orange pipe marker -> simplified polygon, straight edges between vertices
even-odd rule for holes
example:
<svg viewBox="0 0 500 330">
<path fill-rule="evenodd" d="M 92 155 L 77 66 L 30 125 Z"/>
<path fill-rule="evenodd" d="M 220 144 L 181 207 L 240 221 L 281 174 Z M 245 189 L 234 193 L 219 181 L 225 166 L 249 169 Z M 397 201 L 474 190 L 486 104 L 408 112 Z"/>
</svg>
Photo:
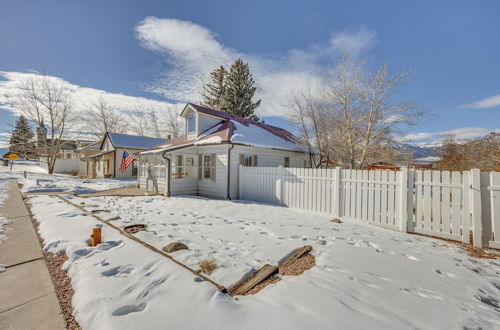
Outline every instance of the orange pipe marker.
<svg viewBox="0 0 500 330">
<path fill-rule="evenodd" d="M 100 227 L 96 227 L 92 229 L 92 246 L 95 246 L 101 243 L 101 229 Z"/>
</svg>

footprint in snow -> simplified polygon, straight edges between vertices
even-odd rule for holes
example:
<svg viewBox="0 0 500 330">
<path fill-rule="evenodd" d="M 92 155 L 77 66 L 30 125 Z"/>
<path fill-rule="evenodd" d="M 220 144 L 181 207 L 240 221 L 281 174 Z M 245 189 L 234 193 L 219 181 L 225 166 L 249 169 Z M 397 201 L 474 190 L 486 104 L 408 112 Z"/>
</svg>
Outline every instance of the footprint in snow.
<svg viewBox="0 0 500 330">
<path fill-rule="evenodd" d="M 410 260 L 414 261 L 418 261 L 419 259 L 416 257 L 410 255 L 402 254 L 403 256 Z"/>
<path fill-rule="evenodd" d="M 403 291 L 423 298 L 430 299 L 440 300 L 444 299 L 432 291 L 416 286 L 412 286 L 410 287 L 405 288 L 401 288 L 399 289 Z"/>
<path fill-rule="evenodd" d="M 450 278 L 456 278 L 457 276 L 455 274 L 444 271 L 442 271 L 439 269 L 435 269 L 435 271 L 437 274 L 446 276 Z"/>
<path fill-rule="evenodd" d="M 101 275 L 107 277 L 124 277 L 129 275 L 134 269 L 135 268 L 131 265 L 123 265 L 125 266 L 120 266 L 114 267 L 105 271 L 101 272 Z"/>
<path fill-rule="evenodd" d="M 140 312 L 144 310 L 146 306 L 146 303 L 139 303 L 141 304 L 129 305 L 125 305 L 118 308 L 112 312 L 112 315 L 115 316 L 123 316 L 132 313 L 136 312 Z"/>
</svg>

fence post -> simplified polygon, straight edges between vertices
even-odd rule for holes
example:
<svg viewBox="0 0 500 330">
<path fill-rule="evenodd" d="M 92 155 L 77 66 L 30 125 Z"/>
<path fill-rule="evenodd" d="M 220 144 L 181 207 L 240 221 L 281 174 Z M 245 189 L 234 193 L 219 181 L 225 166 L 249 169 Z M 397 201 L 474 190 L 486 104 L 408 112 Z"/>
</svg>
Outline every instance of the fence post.
<svg viewBox="0 0 500 330">
<path fill-rule="evenodd" d="M 335 218 L 340 218 L 341 216 L 340 208 L 341 194 L 341 167 L 335 167 L 334 172 L 333 193 L 333 210 L 334 210 L 333 214 Z"/>
<path fill-rule="evenodd" d="M 400 231 L 406 233 L 408 230 L 408 174 L 408 170 L 406 167 L 402 167 L 400 172 L 401 176 L 400 182 L 401 186 L 400 206 Z"/>
<path fill-rule="evenodd" d="M 473 245 L 476 247 L 483 248 L 482 229 L 482 220 L 481 197 L 480 174 L 480 169 L 472 169 L 470 177 L 471 185 L 470 184 L 472 206 L 471 204 L 472 217 L 473 239 Z"/>
<path fill-rule="evenodd" d="M 275 172 L 277 175 L 276 186 L 276 190 L 275 195 L 279 202 L 279 205 L 283 205 L 282 186 L 282 176 L 283 168 L 281 165 L 277 167 L 277 171 Z"/>
<path fill-rule="evenodd" d="M 238 175 L 239 173 L 238 183 L 238 187 L 239 199 L 243 199 L 242 193 L 243 181 L 242 179 L 243 175 L 243 165 L 241 164 L 239 164 Z"/>
</svg>

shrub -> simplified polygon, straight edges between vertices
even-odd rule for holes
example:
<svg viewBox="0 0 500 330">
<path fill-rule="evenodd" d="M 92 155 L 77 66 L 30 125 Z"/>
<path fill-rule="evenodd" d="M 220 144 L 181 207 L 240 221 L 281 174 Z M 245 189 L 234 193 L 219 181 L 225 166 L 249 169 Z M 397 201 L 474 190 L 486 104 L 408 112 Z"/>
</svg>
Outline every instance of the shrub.
<svg viewBox="0 0 500 330">
<path fill-rule="evenodd" d="M 206 273 L 204 274 L 210 275 L 213 273 L 218 266 L 215 259 L 208 259 L 201 261 L 199 264 L 200 269 L 199 272 Z"/>
</svg>

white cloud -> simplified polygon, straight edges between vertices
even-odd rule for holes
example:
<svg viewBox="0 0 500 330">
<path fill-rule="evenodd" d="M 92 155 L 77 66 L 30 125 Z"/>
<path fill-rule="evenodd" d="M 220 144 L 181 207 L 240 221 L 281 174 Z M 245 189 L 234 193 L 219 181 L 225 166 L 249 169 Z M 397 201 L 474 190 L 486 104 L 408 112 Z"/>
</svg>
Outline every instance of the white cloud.
<svg viewBox="0 0 500 330">
<path fill-rule="evenodd" d="M 480 137 L 484 136 L 492 132 L 500 132 L 500 129 L 492 129 L 476 127 L 463 127 L 444 131 L 432 132 L 425 132 L 411 133 L 404 136 L 399 141 L 416 145 L 425 146 L 435 146 L 440 145 L 441 141 L 443 137 L 452 135 L 459 141 L 463 141 Z"/>
<path fill-rule="evenodd" d="M 96 101 L 99 96 L 104 96 L 107 102 L 118 109 L 126 112 L 132 110 L 140 104 L 144 107 L 156 109 L 163 109 L 173 103 L 159 101 L 142 97 L 131 96 L 117 93 L 113 93 L 102 90 L 80 86 L 69 82 L 59 77 L 50 76 L 49 79 L 62 83 L 65 85 L 75 101 L 76 106 L 80 106 Z M 0 107 L 16 113 L 15 105 L 15 101 L 18 91 L 18 84 L 24 79 L 33 78 L 40 75 L 33 73 L 8 72 L 0 71 Z"/>
<path fill-rule="evenodd" d="M 350 31 L 345 31 L 332 35 L 331 39 L 323 44 L 310 45 L 307 49 L 292 49 L 283 54 L 268 56 L 262 56 L 242 53 L 221 43 L 216 34 L 204 27 L 191 22 L 174 19 L 163 19 L 155 17 L 147 17 L 137 25 L 136 30 L 137 37 L 143 46 L 162 55 L 162 59 L 168 64 L 168 69 L 163 72 L 160 78 L 148 87 L 150 91 L 180 102 L 198 102 L 200 98 L 200 93 L 204 80 L 208 80 L 209 72 L 221 64 L 227 67 L 238 57 L 249 63 L 257 85 L 257 98 L 262 98 L 262 104 L 257 111 L 260 116 L 279 116 L 283 117 L 287 115 L 287 94 L 291 88 L 303 85 L 309 85 L 319 80 L 326 67 L 332 64 L 333 55 L 338 54 L 342 51 L 352 52 L 356 55 L 374 45 L 376 36 L 374 32 L 364 27 Z"/>
<path fill-rule="evenodd" d="M 0 148 L 4 148 L 8 147 L 10 143 L 10 139 L 11 133 L 3 132 L 1 133 L 0 134 Z"/>
<path fill-rule="evenodd" d="M 500 106 L 500 94 L 493 96 L 468 104 L 462 106 L 463 108 L 476 109 L 482 109 L 491 108 L 495 107 Z"/>
<path fill-rule="evenodd" d="M 75 112 L 81 111 L 82 108 L 97 101 L 99 97 L 103 97 L 110 106 L 122 112 L 129 122 L 135 120 L 133 111 L 139 109 L 148 110 L 152 109 L 164 113 L 167 111 L 177 111 L 185 105 L 155 100 L 142 97 L 131 96 L 117 93 L 113 93 L 102 90 L 80 86 L 69 82 L 59 77 L 49 76 L 48 78 L 59 83 L 64 84 L 72 97 L 75 108 Z M 0 70 L 0 109 L 5 109 L 17 115 L 21 114 L 16 110 L 15 101 L 17 96 L 19 83 L 24 79 L 38 77 L 39 73 L 4 72 Z M 87 132 L 73 131 L 66 131 L 65 138 L 92 138 Z M 11 134 L 9 133 L 0 133 L 0 146 L 4 146 L 6 137 L 1 134 Z M 130 129 L 128 133 L 134 133 Z"/>
<path fill-rule="evenodd" d="M 369 48 L 373 47 L 376 42 L 376 33 L 363 26 L 356 30 L 345 31 L 338 33 L 333 36 L 330 41 L 335 48 L 341 51 L 347 52 L 351 54 L 356 55 L 365 50 Z"/>
</svg>

